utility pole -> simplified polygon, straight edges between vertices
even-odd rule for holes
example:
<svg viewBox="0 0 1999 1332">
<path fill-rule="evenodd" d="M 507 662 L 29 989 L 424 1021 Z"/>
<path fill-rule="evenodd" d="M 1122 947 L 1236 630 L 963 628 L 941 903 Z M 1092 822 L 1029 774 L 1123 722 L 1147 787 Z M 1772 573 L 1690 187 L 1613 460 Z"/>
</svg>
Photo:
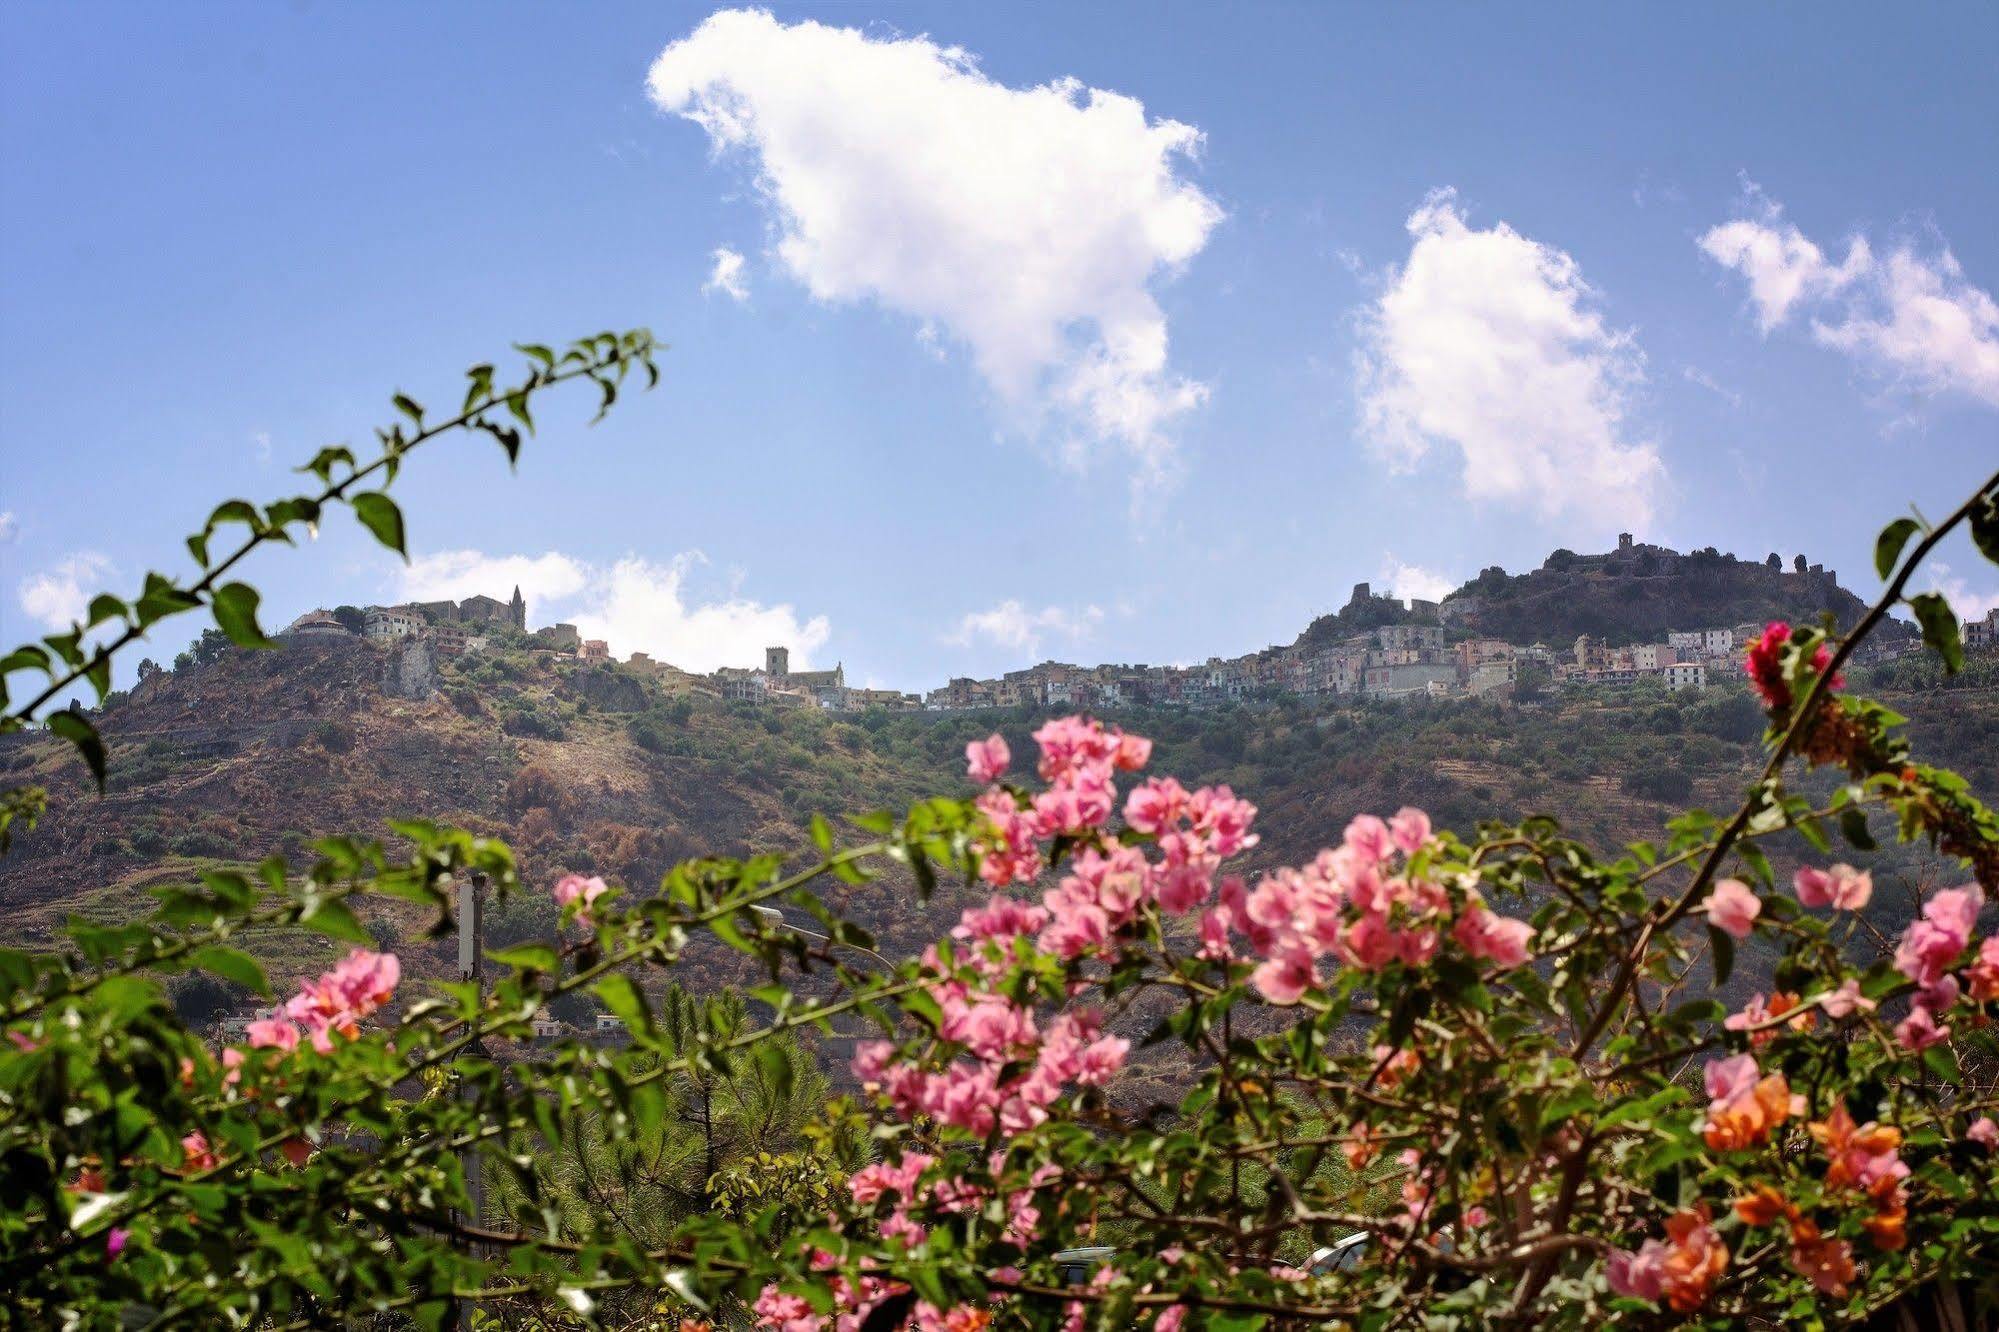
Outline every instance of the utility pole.
<svg viewBox="0 0 1999 1332">
<path fill-rule="evenodd" d="M 469 981 L 475 986 L 475 999 L 483 1001 L 483 902 L 487 880 L 484 874 L 475 872 L 466 876 L 459 886 L 458 905 L 459 976 L 461 981 Z M 485 1199 L 477 1144 L 468 1144 L 460 1155 L 469 1203 L 469 1225 L 482 1225 Z M 472 1053 L 483 1053 L 482 1045 L 474 1043 Z"/>
</svg>

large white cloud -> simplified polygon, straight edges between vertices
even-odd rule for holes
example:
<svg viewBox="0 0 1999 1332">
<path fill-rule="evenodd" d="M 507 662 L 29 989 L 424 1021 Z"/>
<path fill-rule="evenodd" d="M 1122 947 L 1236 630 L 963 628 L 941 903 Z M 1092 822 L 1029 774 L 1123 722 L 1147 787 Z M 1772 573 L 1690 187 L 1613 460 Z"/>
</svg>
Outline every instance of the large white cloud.
<svg viewBox="0 0 1999 1332">
<path fill-rule="evenodd" d="M 1523 236 L 1502 222 L 1484 230 L 1468 226 L 1452 191 L 1438 191 L 1409 217 L 1407 227 L 1414 240 L 1407 261 L 1389 272 L 1380 296 L 1363 311 L 1356 379 L 1365 434 L 1395 470 L 1409 470 L 1440 444 L 1460 454 L 1467 498 L 1524 506 L 1545 517 L 1577 515 L 1600 527 L 1643 525 L 1666 474 L 1656 446 L 1633 421 L 1629 390 L 1643 376 L 1643 359 L 1630 333 L 1609 328 L 1574 259 L 1561 250 Z"/>
<path fill-rule="evenodd" d="M 981 640 L 1016 653 L 1038 654 L 1044 641 L 1050 638 L 1061 638 L 1073 644 L 1087 638 L 1104 618 L 1102 609 L 1092 604 L 1075 610 L 1054 605 L 1032 610 L 1016 599 L 1007 599 L 988 609 L 964 614 L 945 641 L 965 647 Z"/>
<path fill-rule="evenodd" d="M 505 599 L 517 585 L 528 603 L 531 626 L 561 621 L 574 623 L 584 638 L 607 640 L 615 656 L 641 651 L 687 670 L 706 673 L 722 666 L 760 666 L 766 645 L 789 646 L 794 667 L 810 670 L 812 655 L 830 638 L 830 622 L 822 615 L 803 620 L 789 604 L 764 604 L 735 595 L 700 602 L 688 588 L 688 573 L 704 561 L 693 551 L 663 564 L 630 555 L 608 564 L 591 563 L 556 551 L 536 556 L 497 556 L 461 549 L 416 557 L 402 573 L 397 595 L 411 601 L 459 599 L 478 593 Z"/>
<path fill-rule="evenodd" d="M 52 631 L 65 630 L 83 618 L 91 597 L 105 590 L 104 581 L 114 568 L 111 561 L 99 552 L 81 551 L 65 557 L 53 567 L 23 578 L 18 585 L 19 604 L 32 620 Z"/>
<path fill-rule="evenodd" d="M 1149 476 L 1165 471 L 1173 453 L 1168 424 L 1204 399 L 1207 388 L 1168 369 L 1168 323 L 1149 286 L 1196 255 L 1224 213 L 1214 201 L 1178 174 L 1202 138 L 1190 125 L 1148 118 L 1140 100 L 1062 79 L 1033 88 L 1009 88 L 982 75 L 969 53 L 919 37 L 879 37 L 811 22 L 784 25 L 762 10 L 717 12 L 660 54 L 649 74 L 649 90 L 658 107 L 700 123 L 717 149 L 749 153 L 777 235 L 776 252 L 782 266 L 817 298 L 829 302 L 874 301 L 964 343 L 985 379 L 1006 403 L 1034 418 L 1052 410 L 1082 450 L 1106 441 L 1129 450 Z"/>
<path fill-rule="evenodd" d="M 1747 200 L 1752 215 L 1715 226 L 1698 238 L 1699 248 L 1712 259 L 1745 277 L 1761 331 L 1766 334 L 1786 323 L 1795 311 L 1809 311 L 1812 337 L 1822 345 L 1848 353 L 1896 383 L 1923 393 L 1958 392 L 1999 406 L 1999 306 L 1988 292 L 1966 281 L 1957 258 L 1942 244 L 1928 255 L 1902 243 L 1880 258 L 1863 236 L 1849 239 L 1845 258 L 1836 265 L 1751 184 Z"/>
</svg>

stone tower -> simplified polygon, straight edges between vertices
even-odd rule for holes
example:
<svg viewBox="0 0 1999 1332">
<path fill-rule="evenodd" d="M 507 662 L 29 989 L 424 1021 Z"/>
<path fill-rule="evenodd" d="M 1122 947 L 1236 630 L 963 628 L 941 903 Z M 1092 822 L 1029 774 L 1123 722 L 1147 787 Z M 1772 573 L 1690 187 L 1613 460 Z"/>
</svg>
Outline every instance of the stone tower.
<svg viewBox="0 0 1999 1332">
<path fill-rule="evenodd" d="M 515 586 L 510 603 L 510 616 L 513 626 L 518 630 L 525 631 L 526 610 L 524 598 L 518 585 Z"/>
<path fill-rule="evenodd" d="M 766 657 L 765 674 L 770 678 L 780 680 L 787 678 L 789 674 L 788 657 L 788 647 L 780 646 L 766 647 Z"/>
</svg>

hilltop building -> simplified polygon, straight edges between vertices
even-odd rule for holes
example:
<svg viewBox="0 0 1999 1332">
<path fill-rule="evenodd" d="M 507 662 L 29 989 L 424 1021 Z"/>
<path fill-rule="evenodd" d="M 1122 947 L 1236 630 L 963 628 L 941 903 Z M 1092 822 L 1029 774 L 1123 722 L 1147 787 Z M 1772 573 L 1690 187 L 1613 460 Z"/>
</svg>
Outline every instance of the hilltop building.
<svg viewBox="0 0 1999 1332">
<path fill-rule="evenodd" d="M 509 626 L 524 633 L 526 629 L 526 604 L 520 588 L 515 586 L 511 600 L 504 602 L 482 595 L 474 595 L 460 602 L 443 601 L 418 603 L 402 608 L 421 613 L 431 621 Z"/>
</svg>

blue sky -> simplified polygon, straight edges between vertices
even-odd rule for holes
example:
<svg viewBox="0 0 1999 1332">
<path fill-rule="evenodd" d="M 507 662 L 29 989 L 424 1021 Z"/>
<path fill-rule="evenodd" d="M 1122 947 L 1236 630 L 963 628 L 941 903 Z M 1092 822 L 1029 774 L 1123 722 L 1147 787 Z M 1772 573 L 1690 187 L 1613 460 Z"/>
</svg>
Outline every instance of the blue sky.
<svg viewBox="0 0 1999 1332">
<path fill-rule="evenodd" d="M 1043 659 L 1183 661 L 1285 641 L 1364 580 L 1413 592 L 1634 532 L 1672 546 L 1809 555 L 1867 593 L 1872 533 L 1909 503 L 1944 511 L 1999 461 L 1998 11 L 1662 7 L 780 6 L 767 17 L 688 6 L 186 6 L 21 7 L 1 62 L 0 351 L 0 636 L 20 640 L 99 584 L 131 589 L 221 497 L 289 494 L 286 467 L 327 442 L 367 440 L 393 388 L 443 401 L 464 366 L 528 341 L 646 323 L 670 344 L 661 387 L 586 431 L 587 402 L 551 403 L 516 476 L 489 444 L 448 444 L 399 482 L 418 559 L 409 570 L 337 522 L 308 554 L 274 551 L 251 568 L 276 624 L 311 606 L 529 585 L 530 611 L 703 670 L 775 640 L 856 680 L 916 688 Z M 1973 611 L 1999 600 L 1999 578 L 1964 546 L 1945 551 L 1946 581 Z"/>
</svg>

